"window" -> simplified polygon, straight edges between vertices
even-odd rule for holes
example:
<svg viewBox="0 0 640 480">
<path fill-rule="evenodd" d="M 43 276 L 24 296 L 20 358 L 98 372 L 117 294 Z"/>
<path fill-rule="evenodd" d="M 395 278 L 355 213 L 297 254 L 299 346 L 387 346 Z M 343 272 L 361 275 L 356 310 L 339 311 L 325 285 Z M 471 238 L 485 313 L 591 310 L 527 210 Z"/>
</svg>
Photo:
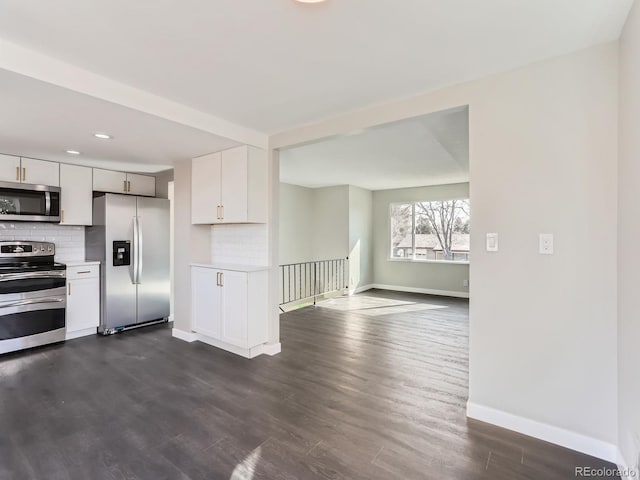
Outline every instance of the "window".
<svg viewBox="0 0 640 480">
<path fill-rule="evenodd" d="M 470 207 L 468 199 L 453 199 L 451 200 L 391 204 L 390 213 L 390 228 L 391 244 L 390 255 L 392 259 L 468 262 L 470 253 L 470 233 L 469 229 Z"/>
</svg>

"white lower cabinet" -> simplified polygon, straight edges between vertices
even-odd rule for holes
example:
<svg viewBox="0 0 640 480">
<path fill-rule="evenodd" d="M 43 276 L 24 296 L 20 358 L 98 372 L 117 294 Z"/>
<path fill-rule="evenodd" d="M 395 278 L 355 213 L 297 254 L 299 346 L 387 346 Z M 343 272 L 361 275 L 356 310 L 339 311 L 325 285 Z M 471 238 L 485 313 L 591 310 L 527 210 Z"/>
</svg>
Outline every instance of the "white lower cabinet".
<svg viewBox="0 0 640 480">
<path fill-rule="evenodd" d="M 96 333 L 99 325 L 100 309 L 100 291 L 99 264 L 86 264 L 67 266 L 67 277 L 66 338 L 69 339 Z"/>
<path fill-rule="evenodd" d="M 268 303 L 267 287 L 268 277 L 268 270 L 245 271 L 192 266 L 192 330 L 205 337 L 200 339 L 216 346 L 250 358 L 262 352 L 254 348 L 267 343 Z"/>
</svg>

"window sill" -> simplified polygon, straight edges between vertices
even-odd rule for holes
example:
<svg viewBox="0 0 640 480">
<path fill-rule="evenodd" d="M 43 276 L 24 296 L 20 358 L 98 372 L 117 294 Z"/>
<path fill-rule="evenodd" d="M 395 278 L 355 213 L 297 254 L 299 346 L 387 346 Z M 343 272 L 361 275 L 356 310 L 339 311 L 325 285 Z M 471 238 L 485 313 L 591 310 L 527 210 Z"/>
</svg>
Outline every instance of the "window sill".
<svg viewBox="0 0 640 480">
<path fill-rule="evenodd" d="M 422 260 L 418 259 L 414 260 L 415 259 L 391 258 L 387 258 L 387 261 L 394 262 L 413 263 L 436 264 L 462 265 L 468 265 L 471 263 L 468 261 L 461 261 L 439 260 L 430 260 L 426 259 Z"/>
</svg>

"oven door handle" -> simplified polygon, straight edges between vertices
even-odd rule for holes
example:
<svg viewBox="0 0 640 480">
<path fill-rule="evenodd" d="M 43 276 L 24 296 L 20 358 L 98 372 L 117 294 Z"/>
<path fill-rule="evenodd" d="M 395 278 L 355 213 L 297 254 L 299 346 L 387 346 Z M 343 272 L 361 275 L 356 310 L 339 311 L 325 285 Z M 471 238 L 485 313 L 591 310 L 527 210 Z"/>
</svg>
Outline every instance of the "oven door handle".
<svg viewBox="0 0 640 480">
<path fill-rule="evenodd" d="M 0 304 L 0 309 L 5 308 L 24 306 L 37 304 L 48 303 L 60 303 L 65 302 L 65 298 L 53 297 L 42 297 L 44 298 L 30 299 L 26 300 L 22 300 Z"/>
<path fill-rule="evenodd" d="M 59 271 L 47 271 L 35 272 L 13 273 L 0 274 L 0 282 L 7 281 L 22 280 L 35 279 L 50 278 L 57 279 L 66 277 L 66 273 L 63 269 Z"/>
</svg>

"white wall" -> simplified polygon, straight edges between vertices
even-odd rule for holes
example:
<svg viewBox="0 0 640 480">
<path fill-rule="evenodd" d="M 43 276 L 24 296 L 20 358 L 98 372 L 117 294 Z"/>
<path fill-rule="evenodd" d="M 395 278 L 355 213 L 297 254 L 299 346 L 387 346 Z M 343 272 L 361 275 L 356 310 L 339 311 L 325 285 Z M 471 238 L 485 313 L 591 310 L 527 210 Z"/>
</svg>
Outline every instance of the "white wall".
<svg viewBox="0 0 640 480">
<path fill-rule="evenodd" d="M 63 263 L 67 261 L 81 261 L 85 260 L 85 251 L 84 226 L 70 226 L 53 224 L 41 222 L 0 222 L 0 241 L 13 240 L 17 240 L 46 241 L 55 243 L 56 249 L 55 260 Z"/>
<path fill-rule="evenodd" d="M 463 286 L 464 281 L 469 279 L 469 264 L 430 263 L 390 260 L 390 230 L 389 219 L 390 207 L 391 203 L 405 202 L 430 201 L 469 197 L 469 183 L 399 189 L 383 190 L 373 192 L 373 219 L 374 253 L 373 257 L 375 277 L 374 284 L 430 290 L 463 295 L 468 294 L 470 288 Z"/>
<path fill-rule="evenodd" d="M 640 254 L 638 248 L 640 244 L 640 202 L 638 198 L 638 186 L 640 182 L 640 137 L 638 130 L 640 123 L 640 8 L 637 2 L 632 9 L 621 38 L 620 53 L 619 171 L 618 222 L 618 353 L 619 383 L 619 446 L 627 465 L 637 465 L 640 453 L 640 352 L 640 332 L 639 309 L 637 299 L 640 288 Z"/>
<path fill-rule="evenodd" d="M 312 251 L 315 260 L 325 260 L 345 258 L 349 255 L 349 186 L 338 186 L 314 189 L 313 194 L 312 233 Z"/>
<path fill-rule="evenodd" d="M 616 306 L 617 100 L 618 83 L 617 44 L 613 43 L 391 104 L 372 107 L 273 136 L 270 141 L 273 148 L 288 146 L 461 105 L 470 105 L 470 198 L 473 211 L 471 222 L 473 258 L 470 267 L 471 296 L 470 313 L 470 405 L 490 408 L 472 408 L 472 415 L 604 457 L 613 458 L 617 436 Z M 537 254 L 538 234 L 555 233 L 555 254 L 549 257 Z M 500 252 L 485 252 L 483 239 L 486 232 L 500 233 Z"/>
<path fill-rule="evenodd" d="M 210 227 L 205 225 L 191 225 L 191 159 L 175 163 L 174 174 L 174 307 L 175 312 L 174 323 L 174 328 L 187 332 L 191 332 L 191 280 L 190 263 L 209 263 L 211 250 L 210 235 Z"/>
<path fill-rule="evenodd" d="M 174 177 L 173 169 L 171 169 L 155 174 L 156 180 L 156 197 L 161 198 L 169 198 L 169 183 L 173 181 Z"/>
<path fill-rule="evenodd" d="M 367 286 L 372 284 L 374 280 L 373 253 L 373 195 L 371 191 L 353 186 L 349 186 L 349 225 L 348 229 L 349 235 L 349 291 L 353 293 L 357 288 Z"/>
<path fill-rule="evenodd" d="M 302 263 L 314 260 L 312 244 L 313 240 L 313 219 L 312 215 L 314 198 L 313 189 L 284 183 L 280 183 L 280 198 L 279 213 L 280 221 L 279 260 L 280 264 Z"/>
</svg>

